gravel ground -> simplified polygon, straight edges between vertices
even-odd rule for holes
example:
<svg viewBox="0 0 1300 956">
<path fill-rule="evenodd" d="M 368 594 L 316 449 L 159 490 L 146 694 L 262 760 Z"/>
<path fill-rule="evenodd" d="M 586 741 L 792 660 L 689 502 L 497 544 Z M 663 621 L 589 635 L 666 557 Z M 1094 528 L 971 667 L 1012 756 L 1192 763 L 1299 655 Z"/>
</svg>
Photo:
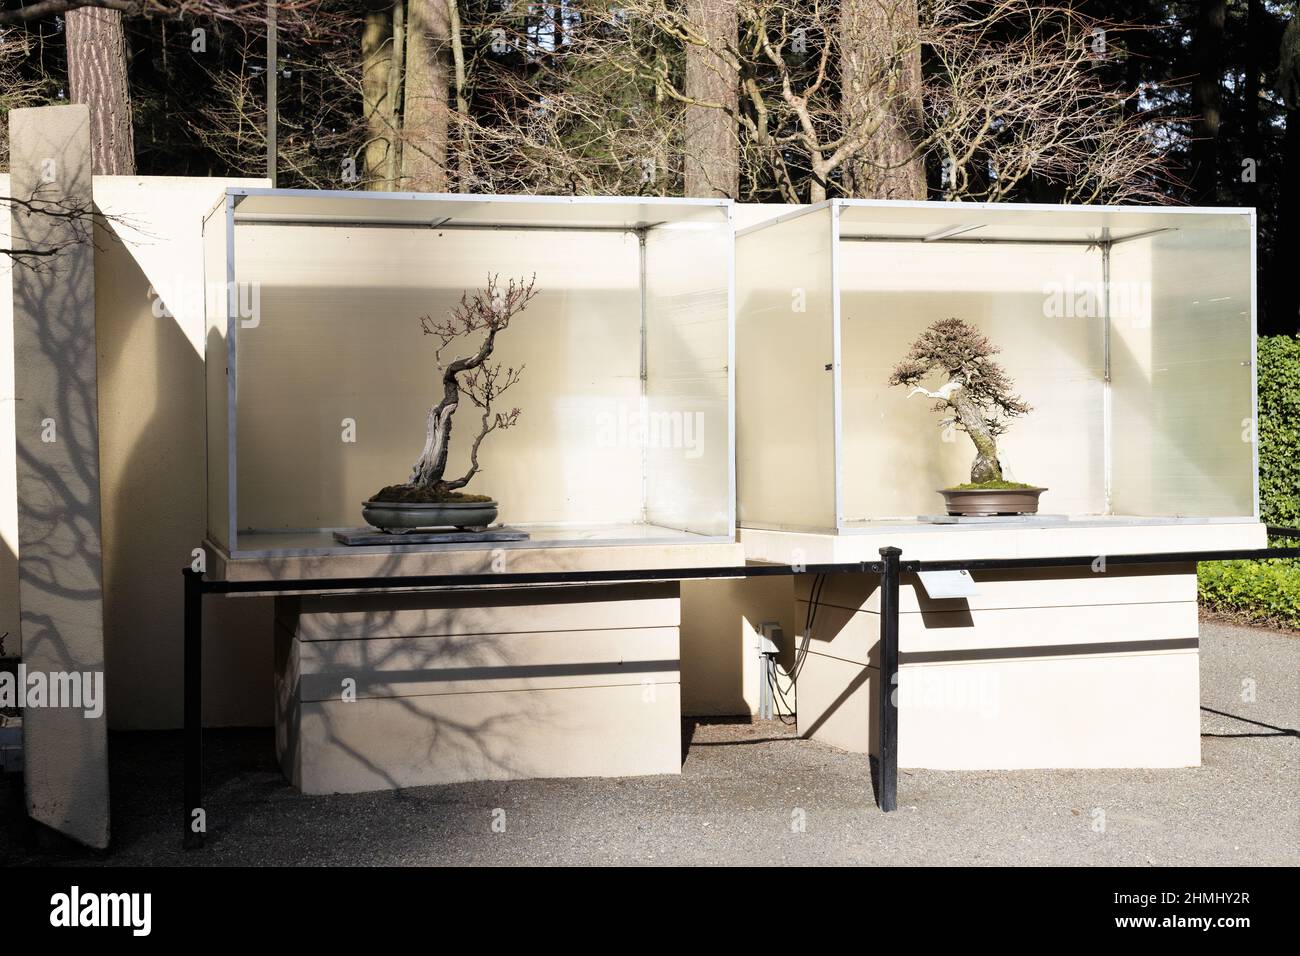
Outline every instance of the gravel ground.
<svg viewBox="0 0 1300 956">
<path fill-rule="evenodd" d="M 273 761 L 271 731 L 212 731 L 206 734 L 212 833 L 204 851 L 185 853 L 178 848 L 180 738 L 178 733 L 118 734 L 112 738 L 114 851 L 104 855 L 73 850 L 23 824 L 21 789 L 12 775 L 0 783 L 0 864 L 756 864 L 1300 865 L 1300 636 L 1206 621 L 1202 628 L 1202 767 L 1192 769 L 1141 771 L 900 772 L 900 812 L 884 816 L 873 807 L 868 759 L 793 737 L 780 722 L 685 722 L 689 748 L 681 776 L 480 783 L 371 794 L 306 797 L 284 783 Z M 1256 702 L 1242 703 L 1242 685 L 1255 680 Z M 1105 810 L 1105 832 L 1092 830 L 1094 808 Z"/>
</svg>

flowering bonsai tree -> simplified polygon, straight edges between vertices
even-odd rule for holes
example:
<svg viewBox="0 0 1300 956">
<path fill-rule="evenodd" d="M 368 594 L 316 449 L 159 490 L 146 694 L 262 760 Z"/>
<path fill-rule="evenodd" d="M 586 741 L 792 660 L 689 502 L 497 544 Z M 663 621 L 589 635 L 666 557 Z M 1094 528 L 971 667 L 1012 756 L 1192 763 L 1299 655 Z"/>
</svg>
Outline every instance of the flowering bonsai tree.
<svg viewBox="0 0 1300 956">
<path fill-rule="evenodd" d="M 1029 487 L 1005 482 L 997 448 L 997 438 L 1007 430 L 1008 420 L 1028 413 L 1032 408 L 1012 392 L 1013 385 L 1002 366 L 991 359 L 1001 350 L 975 328 L 959 318 L 947 318 L 932 323 L 912 345 L 908 353 L 894 368 L 889 380 L 890 385 L 914 386 L 910 395 L 923 394 L 937 400 L 934 410 L 945 414 L 940 427 L 954 426 L 969 436 L 977 451 L 970 472 L 970 485 L 986 487 Z M 944 377 L 944 381 L 936 391 L 929 391 L 920 384 L 931 377 Z"/>
<path fill-rule="evenodd" d="M 484 438 L 494 431 L 508 429 L 517 423 L 521 409 L 497 410 L 501 396 L 519 380 L 524 367 L 512 368 L 491 360 L 498 335 L 507 330 L 514 316 L 523 311 L 536 293 L 535 278 L 512 280 L 502 289 L 497 275 L 489 275 L 485 288 L 464 294 L 445 319 L 436 321 L 426 315 L 420 319 L 424 334 L 434 336 L 438 343 L 434 354 L 443 393 L 427 414 L 425 443 L 406 484 L 386 487 L 371 500 L 387 502 L 425 502 L 488 501 L 489 497 L 459 493 L 479 471 L 478 452 Z M 449 480 L 446 476 L 453 420 L 464 398 L 480 411 L 479 427 L 470 447 L 470 465 L 465 474 Z M 453 343 L 482 334 L 473 353 L 452 360 L 446 356 Z"/>
</svg>

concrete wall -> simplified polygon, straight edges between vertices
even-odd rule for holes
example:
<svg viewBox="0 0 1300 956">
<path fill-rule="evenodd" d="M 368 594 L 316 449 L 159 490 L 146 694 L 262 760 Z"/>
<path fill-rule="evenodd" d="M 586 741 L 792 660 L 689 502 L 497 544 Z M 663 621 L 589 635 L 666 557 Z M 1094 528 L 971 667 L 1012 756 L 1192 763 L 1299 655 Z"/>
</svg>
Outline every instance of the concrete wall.
<svg viewBox="0 0 1300 956">
<path fill-rule="evenodd" d="M 179 726 L 181 713 L 180 571 L 202 541 L 205 525 L 202 270 L 198 223 L 228 183 L 264 185 L 262 181 L 96 176 L 93 181 L 95 205 L 107 218 L 96 234 L 95 273 L 96 348 L 98 369 L 105 634 L 110 728 L 139 729 Z M 272 715 L 270 601 L 249 599 L 206 602 L 206 627 L 214 639 L 205 643 L 205 719 L 212 725 L 267 725 Z M 0 257 L 0 633 L 9 632 L 5 650 L 18 651 L 17 516 L 15 480 L 11 269 L 8 257 Z M 0 210 L 0 233 L 8 237 L 8 210 Z M 3 176 L 0 187 L 7 195 L 9 176 Z"/>
<path fill-rule="evenodd" d="M 180 572 L 202 541 L 206 524 L 204 462 L 203 274 L 199 224 L 228 182 L 260 185 L 260 181 L 96 176 L 95 203 L 108 219 L 97 237 L 96 263 L 104 541 L 105 617 L 110 727 L 117 729 L 173 727 L 180 725 L 182 661 Z M 205 606 L 204 685 L 204 719 L 211 725 L 266 725 L 273 715 L 270 599 L 206 600 Z"/>
<path fill-rule="evenodd" d="M 782 625 L 784 640 L 777 662 L 782 671 L 779 686 L 786 699 L 777 701 L 780 708 L 794 705 L 795 696 L 789 679 L 797 630 L 793 577 L 780 577 L 737 580 L 686 581 L 681 584 L 682 618 L 681 631 L 682 711 L 684 716 L 722 716 L 756 714 L 759 700 L 758 637 L 763 622 L 774 621 Z"/>
<path fill-rule="evenodd" d="M 18 592 L 24 661 L 31 673 L 44 674 L 52 689 L 59 685 L 102 689 L 105 670 L 102 585 L 94 259 L 90 241 L 91 186 L 89 110 L 84 106 L 13 110 L 9 113 L 11 192 L 34 206 L 13 215 L 11 248 L 25 252 L 11 272 L 12 298 L 14 426 L 17 488 Z M 110 836 L 106 720 L 77 693 L 74 699 L 53 698 L 25 709 L 23 722 L 25 806 L 30 817 L 94 848 L 106 847 Z"/>
<path fill-rule="evenodd" d="M 9 256 L 0 256 L 0 634 L 6 634 L 5 649 L 7 654 L 18 655 L 21 650 L 21 637 L 19 628 L 17 550 L 17 509 L 14 419 L 13 312 L 12 281 L 12 264 Z M 10 237 L 10 211 L 7 204 L 0 204 L 0 236 Z M 10 176 L 0 173 L 0 195 L 10 195 Z"/>
</svg>

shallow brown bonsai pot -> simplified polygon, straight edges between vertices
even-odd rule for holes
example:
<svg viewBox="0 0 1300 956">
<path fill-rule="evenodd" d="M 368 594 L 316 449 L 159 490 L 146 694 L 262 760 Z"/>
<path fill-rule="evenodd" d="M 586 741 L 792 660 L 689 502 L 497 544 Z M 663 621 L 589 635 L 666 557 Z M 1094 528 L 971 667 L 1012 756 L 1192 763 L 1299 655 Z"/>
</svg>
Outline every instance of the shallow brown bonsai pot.
<svg viewBox="0 0 1300 956">
<path fill-rule="evenodd" d="M 959 516 L 988 516 L 1037 514 L 1040 494 L 1049 489 L 1039 487 L 1001 489 L 943 489 L 938 492 L 944 496 L 947 514 Z"/>
<path fill-rule="evenodd" d="M 497 520 L 499 504 L 495 501 L 441 502 L 395 502 L 368 500 L 362 504 L 362 515 L 370 525 L 392 534 L 402 534 L 420 529 L 453 528 L 464 530 L 483 530 Z"/>
</svg>

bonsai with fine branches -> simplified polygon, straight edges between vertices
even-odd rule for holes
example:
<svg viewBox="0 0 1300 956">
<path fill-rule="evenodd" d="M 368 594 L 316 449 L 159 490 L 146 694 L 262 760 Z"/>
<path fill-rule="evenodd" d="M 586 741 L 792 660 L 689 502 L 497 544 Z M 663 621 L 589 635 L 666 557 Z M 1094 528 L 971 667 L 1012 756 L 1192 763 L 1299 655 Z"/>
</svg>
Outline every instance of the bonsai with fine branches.
<svg viewBox="0 0 1300 956">
<path fill-rule="evenodd" d="M 958 318 L 946 318 L 932 323 L 912 345 L 906 356 L 893 369 L 888 384 L 914 386 L 910 395 L 923 394 L 938 400 L 933 410 L 946 413 L 940 427 L 954 426 L 969 436 L 977 451 L 969 476 L 973 486 L 1005 482 L 997 448 L 997 438 L 1006 431 L 1009 419 L 1029 413 L 1031 407 L 1011 391 L 1013 386 L 1004 369 L 991 358 L 1001 350 L 973 326 Z M 936 391 L 930 391 L 920 384 L 935 375 L 946 379 Z"/>
<path fill-rule="evenodd" d="M 521 409 L 497 410 L 501 396 L 519 381 L 524 367 L 513 368 L 491 360 L 498 335 L 507 330 L 513 318 L 525 309 L 536 293 L 534 277 L 510 281 L 501 288 L 498 275 L 490 275 L 484 288 L 463 294 L 458 304 L 440 321 L 426 315 L 420 319 L 424 334 L 432 336 L 439 342 L 433 356 L 440 376 L 441 396 L 427 414 L 425 443 L 406 484 L 387 487 L 374 497 L 375 501 L 431 502 L 473 499 L 459 493 L 479 471 L 478 451 L 485 437 L 495 431 L 508 429 L 517 423 Z M 454 416 L 464 398 L 480 411 L 478 430 L 470 446 L 468 471 L 453 480 L 446 477 Z M 477 340 L 473 353 L 451 360 L 446 356 L 454 343 Z"/>
</svg>

